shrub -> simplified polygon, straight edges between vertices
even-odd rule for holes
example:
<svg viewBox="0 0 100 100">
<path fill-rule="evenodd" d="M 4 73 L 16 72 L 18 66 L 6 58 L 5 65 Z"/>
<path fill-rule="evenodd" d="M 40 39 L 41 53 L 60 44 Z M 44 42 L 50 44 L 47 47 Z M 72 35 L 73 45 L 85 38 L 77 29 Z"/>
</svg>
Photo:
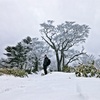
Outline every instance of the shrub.
<svg viewBox="0 0 100 100">
<path fill-rule="evenodd" d="M 27 72 L 26 74 L 25 70 L 17 69 L 6 68 L 2 68 L 1 70 L 0 68 L 0 73 L 3 74 L 12 75 L 16 77 L 23 77 L 27 76 Z"/>
<path fill-rule="evenodd" d="M 100 70 L 97 70 L 97 74 L 96 77 L 99 78 L 100 78 Z"/>
<path fill-rule="evenodd" d="M 78 77 L 82 77 L 80 76 L 87 77 L 100 77 L 100 71 L 97 70 L 94 65 L 91 64 L 90 66 L 84 65 L 80 65 L 77 67 L 76 67 L 75 71 L 75 75 Z"/>
<path fill-rule="evenodd" d="M 75 71 L 74 67 L 66 66 L 65 65 L 62 69 L 63 72 L 75 72 Z"/>
<path fill-rule="evenodd" d="M 31 69 L 26 69 L 25 72 L 29 73 L 27 74 L 32 74 L 32 73 Z"/>
</svg>

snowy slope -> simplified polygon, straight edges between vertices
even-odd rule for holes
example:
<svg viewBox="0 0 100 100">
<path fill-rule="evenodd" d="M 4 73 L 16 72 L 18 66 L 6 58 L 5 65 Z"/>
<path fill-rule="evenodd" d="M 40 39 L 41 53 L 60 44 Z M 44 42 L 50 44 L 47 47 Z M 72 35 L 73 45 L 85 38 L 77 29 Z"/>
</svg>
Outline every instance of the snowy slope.
<svg viewBox="0 0 100 100">
<path fill-rule="evenodd" d="M 72 73 L 62 73 L 54 72 L 54 73 L 43 76 L 39 75 L 31 75 L 27 78 L 16 78 L 12 76 L 8 76 L 4 75 L 5 76 L 0 76 L 0 100 L 100 100 L 100 79 L 96 78 L 78 78 Z"/>
</svg>

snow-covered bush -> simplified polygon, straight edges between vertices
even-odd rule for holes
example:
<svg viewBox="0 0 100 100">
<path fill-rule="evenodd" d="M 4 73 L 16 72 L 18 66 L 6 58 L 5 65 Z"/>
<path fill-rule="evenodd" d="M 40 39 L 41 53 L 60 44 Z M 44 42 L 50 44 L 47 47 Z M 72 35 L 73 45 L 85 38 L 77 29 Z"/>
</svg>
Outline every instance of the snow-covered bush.
<svg viewBox="0 0 100 100">
<path fill-rule="evenodd" d="M 96 68 L 92 63 L 90 66 L 88 65 L 89 66 L 85 65 L 78 65 L 80 66 L 76 67 L 75 72 L 76 76 L 79 77 L 83 77 L 81 76 L 86 77 L 100 77 L 100 70 L 96 69 Z"/>
<path fill-rule="evenodd" d="M 99 78 L 100 78 L 100 70 L 97 70 L 97 74 L 96 77 Z"/>
<path fill-rule="evenodd" d="M 63 68 L 62 66 L 62 71 L 65 72 L 75 72 L 75 68 L 73 67 L 68 66 L 64 66 Z"/>
</svg>

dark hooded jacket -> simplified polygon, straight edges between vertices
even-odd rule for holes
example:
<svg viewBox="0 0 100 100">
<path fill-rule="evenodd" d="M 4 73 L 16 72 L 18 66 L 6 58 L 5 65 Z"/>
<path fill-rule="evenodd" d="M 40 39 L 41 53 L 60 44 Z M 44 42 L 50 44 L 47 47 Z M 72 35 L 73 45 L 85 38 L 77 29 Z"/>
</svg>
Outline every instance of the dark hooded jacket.
<svg viewBox="0 0 100 100">
<path fill-rule="evenodd" d="M 49 66 L 51 61 L 50 60 L 48 57 L 45 57 L 43 64 L 43 67 L 45 67 Z"/>
</svg>

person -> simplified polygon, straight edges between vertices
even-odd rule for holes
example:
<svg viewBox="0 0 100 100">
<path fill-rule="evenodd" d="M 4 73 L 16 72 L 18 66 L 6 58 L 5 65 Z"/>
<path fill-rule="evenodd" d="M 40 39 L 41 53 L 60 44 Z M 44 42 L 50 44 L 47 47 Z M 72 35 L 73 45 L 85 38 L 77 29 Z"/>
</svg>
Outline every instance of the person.
<svg viewBox="0 0 100 100">
<path fill-rule="evenodd" d="M 47 73 L 47 68 L 50 64 L 51 62 L 49 58 L 48 58 L 46 54 L 44 57 L 43 66 L 45 76 Z"/>
</svg>

